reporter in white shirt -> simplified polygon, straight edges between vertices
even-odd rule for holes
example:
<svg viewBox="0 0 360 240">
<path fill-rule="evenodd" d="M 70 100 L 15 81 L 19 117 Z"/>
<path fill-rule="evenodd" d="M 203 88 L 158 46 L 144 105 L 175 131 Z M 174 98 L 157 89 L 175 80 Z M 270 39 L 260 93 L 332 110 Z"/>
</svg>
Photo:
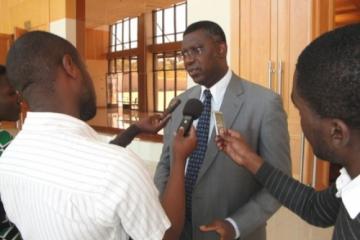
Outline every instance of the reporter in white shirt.
<svg viewBox="0 0 360 240">
<path fill-rule="evenodd" d="M 192 129 L 189 137 L 183 138 L 181 130 L 177 133 L 174 144 L 176 160 L 172 168 L 166 190 L 159 201 L 158 193 L 148 173 L 137 155 L 123 148 L 102 142 L 96 132 L 84 122 L 92 118 L 96 112 L 96 104 L 95 93 L 92 81 L 75 48 L 67 41 L 50 33 L 37 31 L 25 34 L 15 42 L 8 53 L 7 66 L 9 79 L 29 103 L 30 110 L 21 131 L 0 159 L 0 190 L 5 209 L 9 217 L 18 227 L 25 240 L 58 240 L 100 239 L 105 240 L 126 239 L 130 236 L 133 240 L 142 239 L 177 239 L 181 232 L 184 220 L 184 171 L 186 158 L 196 146 L 196 132 Z"/>
</svg>

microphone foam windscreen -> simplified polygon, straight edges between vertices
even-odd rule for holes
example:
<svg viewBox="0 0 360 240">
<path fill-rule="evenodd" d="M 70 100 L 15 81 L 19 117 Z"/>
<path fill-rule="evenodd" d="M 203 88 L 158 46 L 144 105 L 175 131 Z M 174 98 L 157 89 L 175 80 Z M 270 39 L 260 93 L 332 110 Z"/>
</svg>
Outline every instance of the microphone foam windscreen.
<svg viewBox="0 0 360 240">
<path fill-rule="evenodd" d="M 201 101 L 197 99 L 193 98 L 191 99 L 189 99 L 186 103 L 183 110 L 183 115 L 186 116 L 191 116 L 194 120 L 200 117 L 201 114 L 203 110 L 203 105 Z"/>
</svg>

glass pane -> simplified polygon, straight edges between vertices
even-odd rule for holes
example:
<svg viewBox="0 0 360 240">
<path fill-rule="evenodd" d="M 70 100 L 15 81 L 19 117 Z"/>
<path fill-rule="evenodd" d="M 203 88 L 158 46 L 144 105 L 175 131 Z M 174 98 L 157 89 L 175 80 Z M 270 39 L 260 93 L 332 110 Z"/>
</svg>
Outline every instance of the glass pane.
<svg viewBox="0 0 360 240">
<path fill-rule="evenodd" d="M 166 70 L 170 70 L 174 69 L 175 57 L 166 57 L 165 60 L 165 68 Z"/>
<path fill-rule="evenodd" d="M 155 105 L 156 111 L 164 111 L 164 74 L 162 71 L 154 74 L 155 92 L 156 93 L 155 100 L 156 101 Z"/>
<path fill-rule="evenodd" d="M 176 34 L 176 41 L 182 41 L 183 39 L 183 33 L 180 33 Z"/>
<path fill-rule="evenodd" d="M 131 72 L 137 72 L 138 70 L 138 65 L 137 58 L 132 58 L 131 61 Z"/>
<path fill-rule="evenodd" d="M 115 60 L 109 60 L 109 72 L 112 73 L 116 72 L 116 71 L 115 68 L 116 70 L 115 65 Z"/>
<path fill-rule="evenodd" d="M 131 101 L 132 109 L 137 109 L 138 107 L 138 101 L 139 103 L 138 94 L 138 73 L 136 72 L 132 72 L 131 75 Z"/>
<path fill-rule="evenodd" d="M 138 33 L 138 18 L 132 18 L 130 24 L 131 25 L 130 28 L 131 32 L 130 41 L 137 41 Z"/>
<path fill-rule="evenodd" d="M 162 21 L 163 11 L 161 10 L 156 12 L 156 21 L 155 26 L 156 30 L 154 31 L 156 36 L 160 36 L 163 35 L 163 28 Z"/>
<path fill-rule="evenodd" d="M 176 6 L 176 32 L 184 32 L 186 28 L 186 8 L 185 4 L 181 5 Z"/>
<path fill-rule="evenodd" d="M 126 44 L 124 44 L 124 49 L 129 49 L 129 43 L 130 31 L 129 27 L 130 21 L 128 20 L 126 21 L 124 21 L 124 43 L 128 43 Z"/>
<path fill-rule="evenodd" d="M 121 51 L 122 49 L 122 25 L 123 24 L 119 23 L 117 24 L 116 25 L 116 36 L 115 47 L 115 51 Z"/>
<path fill-rule="evenodd" d="M 178 52 L 176 58 L 176 68 L 179 69 L 184 69 L 184 62 L 182 56 L 180 52 Z"/>
<path fill-rule="evenodd" d="M 116 41 L 116 29 L 115 25 L 112 25 L 111 28 L 111 45 L 115 45 Z"/>
<path fill-rule="evenodd" d="M 175 35 L 166 35 L 165 38 L 165 43 L 174 42 L 175 40 Z"/>
<path fill-rule="evenodd" d="M 168 106 L 169 102 L 170 104 L 171 99 L 175 97 L 175 71 L 166 71 L 166 100 L 165 105 Z"/>
<path fill-rule="evenodd" d="M 183 92 L 187 89 L 187 74 L 185 70 L 178 70 L 177 72 L 176 70 L 177 78 L 177 85 L 176 87 L 177 91 L 177 95 L 181 94 Z"/>
<path fill-rule="evenodd" d="M 125 72 L 129 72 L 130 71 L 129 64 L 129 59 L 123 59 L 124 63 L 123 71 Z"/>
<path fill-rule="evenodd" d="M 115 46 L 111 46 L 111 52 L 115 52 Z"/>
<path fill-rule="evenodd" d="M 174 9 L 173 7 L 171 8 L 165 9 L 164 13 L 165 15 L 164 21 L 165 27 L 165 34 L 169 34 L 174 33 Z"/>
<path fill-rule="evenodd" d="M 116 44 L 118 44 L 116 45 L 121 44 L 122 40 L 122 25 L 123 24 L 119 23 L 117 24 L 116 25 Z"/>
<path fill-rule="evenodd" d="M 155 43 L 158 44 L 159 44 L 163 43 L 161 35 L 160 37 L 156 37 Z"/>
<path fill-rule="evenodd" d="M 121 73 L 116 74 L 117 76 L 117 98 L 118 106 L 121 107 L 122 107 L 122 101 L 123 93 L 122 95 L 123 85 L 123 74 Z"/>
<path fill-rule="evenodd" d="M 129 83 L 129 73 L 124 73 L 123 75 L 123 79 L 122 84 L 123 82 L 122 90 L 123 88 L 123 94 L 122 98 L 123 104 L 130 104 L 130 97 L 129 86 L 130 88 Z"/>
<path fill-rule="evenodd" d="M 122 59 L 116 59 L 116 72 L 123 72 L 122 61 Z"/>
<path fill-rule="evenodd" d="M 117 79 L 117 102 L 119 107 L 123 106 L 122 105 L 122 102 L 123 98 L 122 100 L 123 92 L 122 94 L 123 88 L 123 74 L 121 73 L 117 74 L 116 73 Z"/>
<path fill-rule="evenodd" d="M 137 48 L 138 46 L 137 40 L 136 42 L 131 42 L 130 45 L 131 43 L 130 48 Z"/>
<path fill-rule="evenodd" d="M 158 70 L 162 70 L 163 68 L 163 63 L 164 59 L 163 58 L 163 54 L 156 54 L 155 57 L 155 69 Z"/>
</svg>

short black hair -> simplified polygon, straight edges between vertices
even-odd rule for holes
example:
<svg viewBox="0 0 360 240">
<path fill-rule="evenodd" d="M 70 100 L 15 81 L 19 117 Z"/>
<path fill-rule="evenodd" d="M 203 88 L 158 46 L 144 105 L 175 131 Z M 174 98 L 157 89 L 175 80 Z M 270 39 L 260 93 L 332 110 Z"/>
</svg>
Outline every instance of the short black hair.
<svg viewBox="0 0 360 240">
<path fill-rule="evenodd" d="M 6 74 L 6 67 L 4 65 L 0 65 L 0 76 L 2 76 Z"/>
<path fill-rule="evenodd" d="M 211 36 L 217 41 L 220 41 L 226 43 L 226 38 L 225 34 L 223 30 L 217 23 L 210 21 L 199 21 L 194 23 L 193 23 L 187 27 L 184 33 L 184 36 L 190 33 L 194 32 L 198 30 L 202 30 L 209 34 Z"/>
<path fill-rule="evenodd" d="M 54 88 L 54 84 L 58 67 L 62 66 L 62 59 L 65 54 L 69 54 L 75 63 L 79 66 L 81 62 L 80 58 L 74 46 L 66 40 L 60 37 L 50 33 L 42 31 L 34 31 L 25 34 L 15 41 L 9 51 L 7 59 L 7 76 L 14 87 L 25 95 L 33 90 L 33 86 L 52 92 Z"/>
<path fill-rule="evenodd" d="M 326 118 L 335 118 L 343 120 L 349 127 L 356 129 L 360 129 L 360 24 L 355 24 L 336 29 L 321 36 L 306 47 L 299 57 L 296 69 L 296 91 L 309 105 L 311 109 L 321 117 Z"/>
</svg>

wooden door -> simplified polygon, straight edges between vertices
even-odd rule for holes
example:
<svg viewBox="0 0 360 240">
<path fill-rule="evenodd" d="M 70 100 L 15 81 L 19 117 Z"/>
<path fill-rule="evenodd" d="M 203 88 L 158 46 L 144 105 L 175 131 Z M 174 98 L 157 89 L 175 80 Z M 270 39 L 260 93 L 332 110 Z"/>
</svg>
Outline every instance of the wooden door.
<svg viewBox="0 0 360 240">
<path fill-rule="evenodd" d="M 269 88 L 273 88 L 273 83 L 271 80 L 275 77 L 272 71 L 274 67 L 272 60 L 274 54 L 276 54 L 276 50 L 274 50 L 274 46 L 276 46 L 276 28 L 274 28 L 276 19 L 272 13 L 274 7 L 277 0 L 240 0 L 240 12 L 239 16 L 240 20 L 240 60 L 239 75 L 243 78 Z"/>
</svg>

